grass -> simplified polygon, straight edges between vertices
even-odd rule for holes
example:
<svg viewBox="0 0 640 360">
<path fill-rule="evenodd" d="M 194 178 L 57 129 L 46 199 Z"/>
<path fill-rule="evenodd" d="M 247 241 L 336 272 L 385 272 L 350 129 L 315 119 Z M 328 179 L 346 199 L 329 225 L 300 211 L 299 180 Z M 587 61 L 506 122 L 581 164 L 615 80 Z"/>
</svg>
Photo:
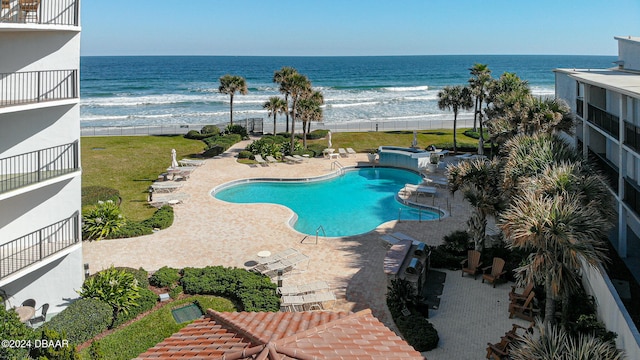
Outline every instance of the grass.
<svg viewBox="0 0 640 360">
<path fill-rule="evenodd" d="M 121 208 L 125 217 L 135 221 L 141 221 L 148 218 L 154 213 L 155 209 L 147 205 L 148 186 L 171 165 L 171 149 L 175 148 L 177 152 L 177 159 L 193 156 L 203 150 L 204 144 L 198 140 L 190 140 L 180 136 L 111 136 L 107 137 L 83 137 L 81 141 L 82 177 L 82 188 L 93 186 L 103 186 L 113 188 L 118 190 L 122 199 Z M 82 204 L 84 208 L 93 204 Z"/>
<path fill-rule="evenodd" d="M 165 339 L 186 326 L 189 322 L 178 324 L 176 323 L 172 315 L 171 310 L 179 306 L 197 301 L 204 312 L 207 308 L 222 312 L 231 312 L 237 310 L 231 301 L 223 298 L 211 296 L 197 295 L 191 297 L 169 303 L 139 320 L 123 328 L 119 329 L 100 340 L 100 347 L 104 353 L 104 359 L 132 359 Z M 89 359 L 89 348 L 85 348 L 81 353 L 83 359 Z"/>
</svg>

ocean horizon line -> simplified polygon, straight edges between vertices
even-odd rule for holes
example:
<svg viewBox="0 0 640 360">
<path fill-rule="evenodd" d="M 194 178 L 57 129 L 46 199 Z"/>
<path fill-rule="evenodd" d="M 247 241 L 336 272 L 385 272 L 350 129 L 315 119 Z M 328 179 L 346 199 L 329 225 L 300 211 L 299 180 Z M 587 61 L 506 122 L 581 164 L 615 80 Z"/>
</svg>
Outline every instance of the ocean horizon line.
<svg viewBox="0 0 640 360">
<path fill-rule="evenodd" d="M 382 55 L 208 55 L 198 54 L 194 55 L 180 54 L 144 54 L 140 55 L 122 54 L 114 54 L 106 55 L 82 55 L 79 57 L 167 57 L 210 57 L 233 58 L 350 58 L 391 57 L 449 57 L 453 56 L 460 57 L 487 56 L 495 57 L 512 56 L 528 57 L 543 56 L 573 57 L 577 56 L 582 57 L 617 57 L 619 54 L 428 54 L 420 55 L 416 54 L 410 55 L 394 55 L 390 54 Z"/>
</svg>

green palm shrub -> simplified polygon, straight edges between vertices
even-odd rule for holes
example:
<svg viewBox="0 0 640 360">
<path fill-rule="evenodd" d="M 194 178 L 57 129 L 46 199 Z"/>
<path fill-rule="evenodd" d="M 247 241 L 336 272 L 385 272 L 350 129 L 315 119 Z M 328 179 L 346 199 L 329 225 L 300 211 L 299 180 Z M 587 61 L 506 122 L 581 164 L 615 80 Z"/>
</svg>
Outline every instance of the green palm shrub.
<svg viewBox="0 0 640 360">
<path fill-rule="evenodd" d="M 111 200 L 99 201 L 95 207 L 83 213 L 82 233 L 85 240 L 100 240 L 109 236 L 117 231 L 121 227 L 126 224 L 126 222 L 117 204 Z"/>
<path fill-rule="evenodd" d="M 152 291 L 148 289 L 144 288 L 140 288 L 139 292 L 140 298 L 136 300 L 137 304 L 138 305 L 130 307 L 128 313 L 122 312 L 118 313 L 111 327 L 114 328 L 130 320 L 135 318 L 139 315 L 143 313 L 152 309 L 158 302 L 158 295 Z"/>
<path fill-rule="evenodd" d="M 117 317 L 120 312 L 128 314 L 130 308 L 138 305 L 136 300 L 140 298 L 140 291 L 138 283 L 133 274 L 126 271 L 117 269 L 113 267 L 104 270 L 85 280 L 79 293 L 82 298 L 90 298 L 99 300 L 104 302 L 111 306 L 113 310 L 113 320 Z"/>
</svg>

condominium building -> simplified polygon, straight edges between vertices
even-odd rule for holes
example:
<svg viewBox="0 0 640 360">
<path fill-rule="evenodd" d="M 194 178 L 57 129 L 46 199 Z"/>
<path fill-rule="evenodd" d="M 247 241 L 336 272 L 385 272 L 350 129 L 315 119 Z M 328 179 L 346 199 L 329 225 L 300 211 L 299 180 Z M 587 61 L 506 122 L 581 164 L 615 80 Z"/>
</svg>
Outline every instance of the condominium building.
<svg viewBox="0 0 640 360">
<path fill-rule="evenodd" d="M 1 0 L 0 17 L 0 295 L 4 297 L 6 306 L 19 306 L 27 299 L 35 300 L 36 308 L 49 303 L 49 313 L 57 313 L 79 295 L 75 291 L 81 287 L 84 275 L 80 226 L 81 199 L 79 87 L 80 43 L 79 0 Z"/>
<path fill-rule="evenodd" d="M 609 238 L 613 246 L 636 278 L 640 283 L 640 37 L 614 37 L 618 42 L 618 60 L 608 69 L 555 69 L 556 97 L 566 100 L 576 117 L 575 145 L 587 156 L 594 160 L 607 178 L 609 188 L 614 196 L 617 215 L 616 225 Z M 629 358 L 640 356 L 640 335 L 624 309 L 623 302 L 630 302 L 630 292 L 624 281 L 619 281 L 595 274 L 586 269 L 583 273 L 599 307 L 598 311 L 610 329 L 617 332 L 619 345 L 627 349 Z M 621 311 L 616 314 L 616 307 Z M 626 323 L 628 328 L 621 327 Z"/>
</svg>

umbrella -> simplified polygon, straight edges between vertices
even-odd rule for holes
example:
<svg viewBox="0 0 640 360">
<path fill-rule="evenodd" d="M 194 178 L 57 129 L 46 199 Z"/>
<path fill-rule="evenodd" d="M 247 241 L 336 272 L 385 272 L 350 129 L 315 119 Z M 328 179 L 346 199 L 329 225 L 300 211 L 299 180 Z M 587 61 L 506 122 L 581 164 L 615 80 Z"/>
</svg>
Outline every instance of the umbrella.
<svg viewBox="0 0 640 360">
<path fill-rule="evenodd" d="M 332 146 L 332 134 L 330 130 L 327 135 L 328 135 L 328 148 L 331 148 Z"/>
<path fill-rule="evenodd" d="M 176 150 L 174 149 L 172 149 L 171 154 L 172 157 L 171 168 L 177 168 L 179 166 L 177 161 L 176 158 Z"/>
<path fill-rule="evenodd" d="M 417 132 L 415 129 L 413 132 L 413 139 L 411 147 L 416 148 L 418 144 L 417 137 Z"/>
</svg>

